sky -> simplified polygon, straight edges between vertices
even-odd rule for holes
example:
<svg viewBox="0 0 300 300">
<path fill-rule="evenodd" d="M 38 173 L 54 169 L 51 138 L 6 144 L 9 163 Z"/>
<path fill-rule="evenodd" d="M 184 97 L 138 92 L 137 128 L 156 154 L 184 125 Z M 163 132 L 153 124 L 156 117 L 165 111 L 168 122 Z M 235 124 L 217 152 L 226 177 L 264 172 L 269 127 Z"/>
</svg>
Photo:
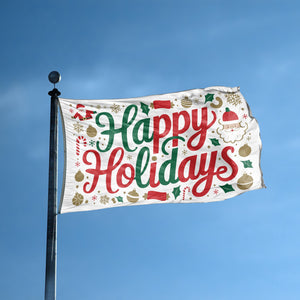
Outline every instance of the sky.
<svg viewBox="0 0 300 300">
<path fill-rule="evenodd" d="M 57 299 L 155 300 L 171 300 L 300 299 L 300 200 L 299 196 L 300 132 L 299 120 L 300 104 L 298 91 L 300 60 L 300 1 L 231 1 L 174 0 L 72 1 L 22 1 L 2 1 L 0 8 L 1 68 L 0 78 L 1 92 L 0 108 L 2 112 L 0 132 L 2 139 L 1 155 L 0 266 L 0 298 L 8 300 L 17 299 L 43 299 L 45 278 L 50 102 L 48 92 L 53 87 L 48 80 L 49 71 L 56 70 L 61 73 L 62 81 L 56 85 L 64 98 L 101 99 L 136 97 L 219 85 L 232 87 L 239 86 L 260 126 L 263 145 L 261 163 L 266 189 L 251 191 L 221 202 L 202 204 L 174 204 L 135 206 L 58 215 L 57 295 Z M 59 149 L 59 199 L 63 170 L 63 142 L 60 128 Z"/>
</svg>

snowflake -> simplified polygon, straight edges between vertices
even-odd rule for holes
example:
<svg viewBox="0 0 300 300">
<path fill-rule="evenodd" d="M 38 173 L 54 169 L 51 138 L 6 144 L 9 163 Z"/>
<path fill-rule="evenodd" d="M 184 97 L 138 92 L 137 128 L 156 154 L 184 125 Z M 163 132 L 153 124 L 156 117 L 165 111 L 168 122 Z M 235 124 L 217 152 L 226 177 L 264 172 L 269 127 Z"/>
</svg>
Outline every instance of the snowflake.
<svg viewBox="0 0 300 300">
<path fill-rule="evenodd" d="M 183 155 L 186 155 L 187 154 L 187 150 L 185 148 L 182 152 Z"/>
<path fill-rule="evenodd" d="M 109 201 L 109 197 L 106 195 L 102 196 L 100 198 L 100 203 L 105 204 L 107 204 Z"/>
<path fill-rule="evenodd" d="M 92 198 L 93 201 L 96 201 L 97 200 L 97 196 L 95 194 Z"/>
<path fill-rule="evenodd" d="M 235 106 L 238 106 L 236 105 L 241 104 L 241 99 L 240 95 L 236 94 L 226 94 L 225 97 L 227 98 L 227 102 Z"/>
<path fill-rule="evenodd" d="M 216 196 L 219 192 L 216 188 L 213 192 Z"/>
<path fill-rule="evenodd" d="M 132 157 L 131 155 L 128 155 L 127 158 L 129 161 L 133 158 Z"/>
<path fill-rule="evenodd" d="M 73 113 L 75 111 L 71 108 L 69 109 L 70 113 Z"/>
<path fill-rule="evenodd" d="M 76 124 L 73 124 L 74 130 L 78 132 L 79 134 L 82 130 L 83 132 L 83 125 L 82 125 L 77 122 Z"/>
<path fill-rule="evenodd" d="M 247 114 L 244 114 L 243 117 L 245 119 L 247 119 L 248 115 L 247 117 Z"/>
<path fill-rule="evenodd" d="M 117 113 L 121 111 L 120 105 L 113 104 L 111 107 L 111 109 L 113 113 Z"/>
<path fill-rule="evenodd" d="M 90 140 L 89 143 L 89 144 L 92 148 L 93 146 L 94 148 L 95 142 L 94 140 Z"/>
<path fill-rule="evenodd" d="M 78 167 L 80 166 L 80 162 L 78 160 L 76 163 L 75 161 L 75 166 Z"/>
</svg>

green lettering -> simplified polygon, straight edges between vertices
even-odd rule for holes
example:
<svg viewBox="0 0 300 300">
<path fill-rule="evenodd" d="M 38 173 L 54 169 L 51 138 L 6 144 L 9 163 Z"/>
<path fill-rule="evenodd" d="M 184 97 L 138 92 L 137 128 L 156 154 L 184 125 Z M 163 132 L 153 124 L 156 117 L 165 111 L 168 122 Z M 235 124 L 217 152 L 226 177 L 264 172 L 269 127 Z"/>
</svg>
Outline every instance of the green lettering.
<svg viewBox="0 0 300 300">
<path fill-rule="evenodd" d="M 142 176 L 145 172 L 148 166 L 150 158 L 150 152 L 149 148 L 145 147 L 143 147 L 140 151 L 137 157 L 136 166 L 136 173 L 135 177 L 138 187 L 142 188 L 146 188 L 149 184 L 149 179 L 146 183 L 142 183 Z M 146 152 L 146 160 L 144 164 L 144 166 L 142 166 L 142 164 L 144 160 L 144 155 Z"/>
<path fill-rule="evenodd" d="M 148 143 L 152 141 L 153 139 L 153 132 L 151 137 L 149 136 L 150 118 L 146 118 L 148 119 L 143 119 L 138 121 L 135 125 L 133 129 L 133 141 L 137 144 L 141 144 L 144 142 Z M 139 133 L 140 133 L 142 132 L 142 137 L 139 137 Z M 142 130 L 141 129 L 142 127 Z"/>
<path fill-rule="evenodd" d="M 170 159 L 165 161 L 161 166 L 159 172 L 159 182 L 163 185 L 167 185 L 170 183 L 172 183 L 173 184 L 178 182 L 179 180 L 180 179 L 176 178 L 176 168 L 178 152 L 178 148 L 173 148 L 172 151 L 171 157 Z M 166 170 L 169 165 L 169 173 L 167 176 L 166 171 Z M 169 176 L 168 177 L 168 178 L 165 177 Z"/>
</svg>

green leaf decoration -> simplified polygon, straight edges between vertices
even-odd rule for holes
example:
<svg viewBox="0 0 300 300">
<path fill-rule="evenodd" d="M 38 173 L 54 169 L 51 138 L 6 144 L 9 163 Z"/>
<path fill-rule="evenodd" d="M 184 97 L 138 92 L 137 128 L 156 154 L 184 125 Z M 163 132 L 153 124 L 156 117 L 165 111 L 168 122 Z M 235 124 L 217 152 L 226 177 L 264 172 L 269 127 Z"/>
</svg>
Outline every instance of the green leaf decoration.
<svg viewBox="0 0 300 300">
<path fill-rule="evenodd" d="M 141 102 L 140 101 L 142 112 L 145 113 L 148 117 L 149 110 L 150 112 L 149 106 Z"/>
<path fill-rule="evenodd" d="M 180 186 L 179 186 L 175 188 L 174 188 L 172 192 L 174 195 L 175 199 L 180 195 L 181 191 L 180 190 Z"/>
<path fill-rule="evenodd" d="M 120 196 L 119 196 L 115 198 L 119 201 L 117 202 L 123 202 L 123 198 Z"/>
<path fill-rule="evenodd" d="M 253 168 L 252 163 L 250 160 L 245 160 L 247 161 L 242 161 L 243 165 L 244 163 L 244 168 Z"/>
<path fill-rule="evenodd" d="M 233 185 L 226 184 L 221 186 L 220 186 L 223 190 L 225 193 L 232 192 L 230 191 L 235 191 L 232 186 Z"/>
<path fill-rule="evenodd" d="M 213 139 L 210 139 L 213 145 L 216 146 L 220 145 L 219 140 L 215 138 L 211 138 Z"/>
<path fill-rule="evenodd" d="M 205 97 L 205 103 L 210 102 L 212 102 L 214 98 L 214 94 L 206 94 Z"/>
</svg>

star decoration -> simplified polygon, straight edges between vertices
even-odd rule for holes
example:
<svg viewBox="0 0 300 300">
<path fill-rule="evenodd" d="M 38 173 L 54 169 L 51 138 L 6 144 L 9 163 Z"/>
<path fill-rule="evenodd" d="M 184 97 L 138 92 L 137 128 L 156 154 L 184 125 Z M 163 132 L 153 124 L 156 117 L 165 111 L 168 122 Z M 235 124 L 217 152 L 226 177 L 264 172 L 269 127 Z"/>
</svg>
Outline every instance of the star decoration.
<svg viewBox="0 0 300 300">
<path fill-rule="evenodd" d="M 94 148 L 95 142 L 94 140 L 90 140 L 89 143 L 89 144 L 92 148 L 93 146 Z"/>
<path fill-rule="evenodd" d="M 78 123 L 74 124 L 73 123 L 74 131 L 77 131 L 79 134 L 82 130 L 83 132 L 83 125 L 81 125 L 81 124 L 77 122 Z"/>
<path fill-rule="evenodd" d="M 118 113 L 121 111 L 120 105 L 115 104 L 114 103 L 111 107 L 112 112 L 117 114 Z"/>
<path fill-rule="evenodd" d="M 216 188 L 213 192 L 216 196 L 219 192 Z"/>
<path fill-rule="evenodd" d="M 103 204 L 107 204 L 109 201 L 109 197 L 106 195 L 100 197 L 100 202 Z"/>
</svg>

